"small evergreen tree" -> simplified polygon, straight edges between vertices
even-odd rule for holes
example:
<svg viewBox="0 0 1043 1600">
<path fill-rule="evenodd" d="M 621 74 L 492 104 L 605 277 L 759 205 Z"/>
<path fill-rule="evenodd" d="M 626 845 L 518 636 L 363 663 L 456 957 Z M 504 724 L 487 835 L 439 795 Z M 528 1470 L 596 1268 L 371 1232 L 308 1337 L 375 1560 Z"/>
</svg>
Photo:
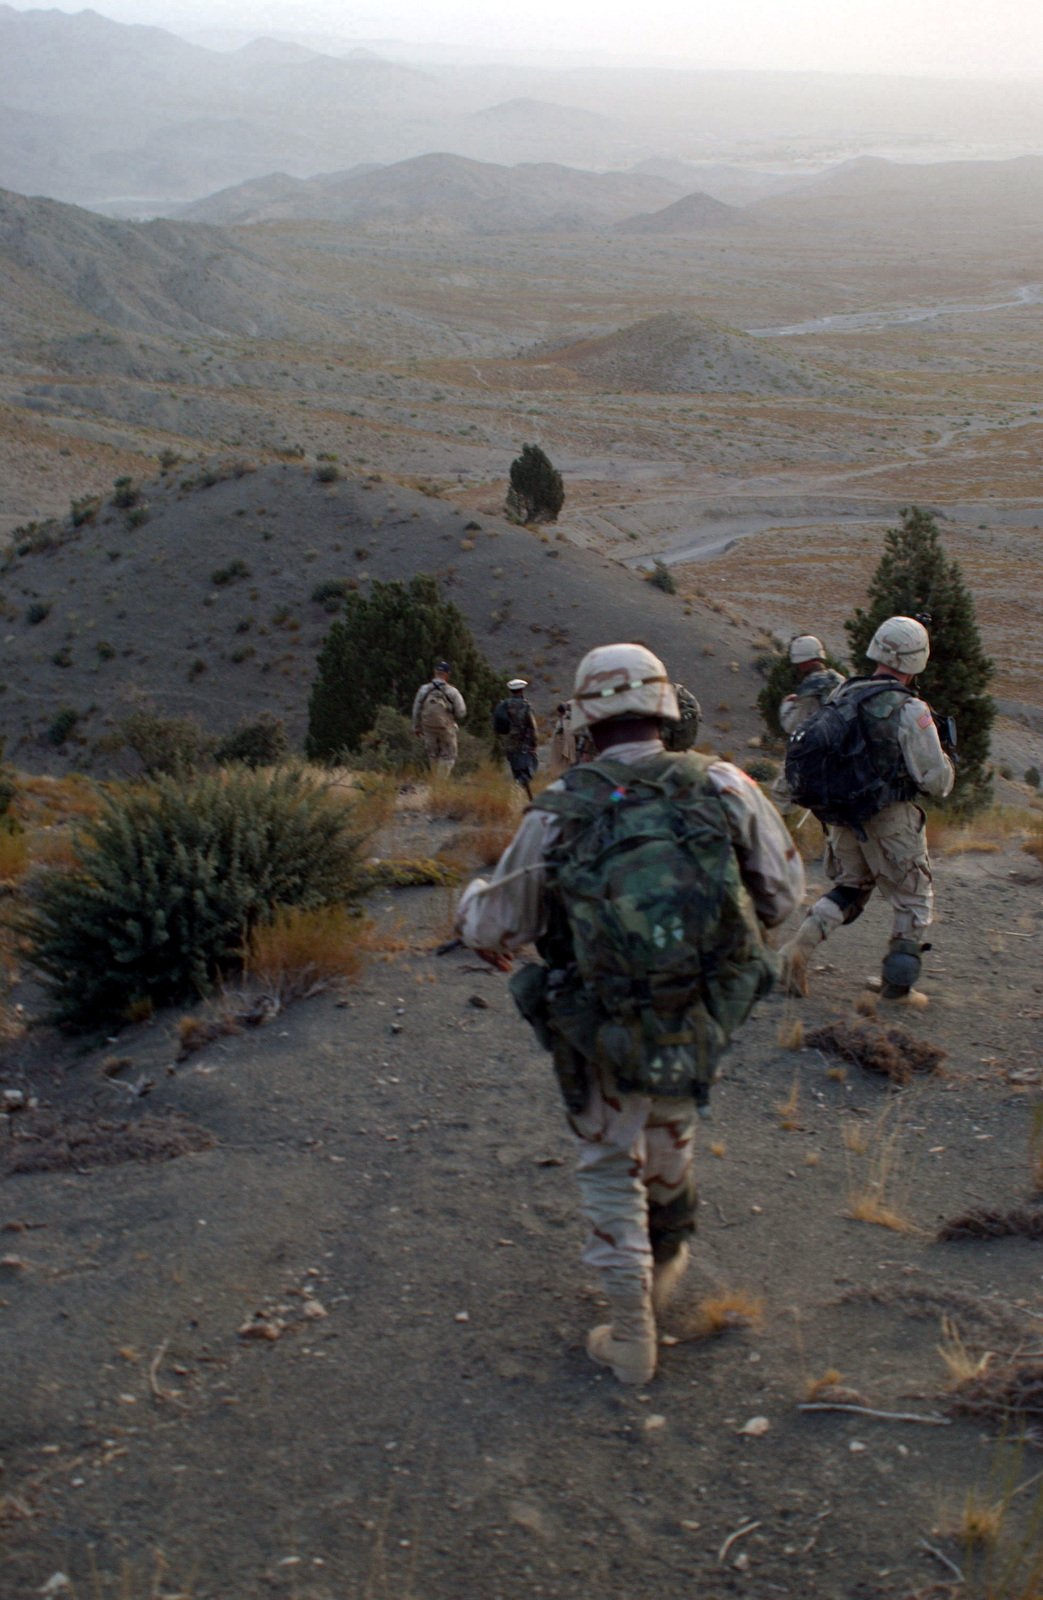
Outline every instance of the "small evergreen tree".
<svg viewBox="0 0 1043 1600">
<path fill-rule="evenodd" d="M 452 664 L 452 680 L 467 702 L 469 726 L 483 733 L 489 726 L 492 707 L 504 692 L 502 680 L 496 677 L 480 652 L 459 609 L 441 598 L 435 579 L 422 574 L 409 582 L 374 583 L 368 598 L 353 592 L 346 597 L 343 615 L 332 626 L 317 657 L 317 676 L 310 695 L 307 752 L 312 760 L 332 761 L 345 752 L 358 752 L 363 735 L 375 725 L 380 707 L 389 707 L 409 717 L 417 688 L 431 677 L 434 663 L 443 657 Z"/>
<path fill-rule="evenodd" d="M 988 802 L 991 790 L 991 772 L 987 765 L 995 703 L 986 690 L 995 668 L 983 650 L 975 618 L 974 603 L 957 562 L 946 556 L 934 516 L 914 506 L 901 511 L 901 526 L 886 531 L 885 550 L 870 583 L 867 607 L 858 609 L 845 625 L 856 671 L 864 671 L 865 652 L 877 627 L 891 615 L 921 616 L 927 623 L 931 644 L 931 657 L 917 684 L 923 696 L 938 713 L 955 718 L 958 738 L 958 766 L 953 802 L 966 809 Z"/>
<path fill-rule="evenodd" d="M 506 508 L 510 516 L 525 524 L 556 521 L 564 503 L 565 496 L 561 474 L 539 446 L 526 444 L 522 448 L 522 454 L 512 462 L 510 468 L 510 487 L 507 495 Z"/>
</svg>

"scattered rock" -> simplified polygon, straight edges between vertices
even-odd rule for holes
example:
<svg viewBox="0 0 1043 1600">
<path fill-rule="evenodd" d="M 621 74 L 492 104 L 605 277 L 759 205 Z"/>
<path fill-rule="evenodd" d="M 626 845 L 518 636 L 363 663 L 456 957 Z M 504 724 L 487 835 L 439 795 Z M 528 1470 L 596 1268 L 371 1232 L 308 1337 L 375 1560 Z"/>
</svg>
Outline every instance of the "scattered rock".
<svg viewBox="0 0 1043 1600">
<path fill-rule="evenodd" d="M 739 1436 L 762 1437 L 770 1430 L 770 1420 L 763 1416 L 753 1416 L 738 1430 Z"/>
</svg>

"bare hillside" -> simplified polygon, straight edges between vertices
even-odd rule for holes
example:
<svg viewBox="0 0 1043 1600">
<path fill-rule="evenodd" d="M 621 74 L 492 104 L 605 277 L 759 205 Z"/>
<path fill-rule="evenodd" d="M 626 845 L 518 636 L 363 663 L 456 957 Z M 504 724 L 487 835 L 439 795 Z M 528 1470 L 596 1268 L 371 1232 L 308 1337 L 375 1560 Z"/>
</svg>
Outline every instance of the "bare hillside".
<svg viewBox="0 0 1043 1600">
<path fill-rule="evenodd" d="M 92 523 L 55 525 L 21 546 L 4 573 L 5 628 L 0 651 L 0 725 L 10 755 L 26 768 L 105 767 L 94 744 L 142 700 L 167 715 L 191 714 L 217 732 L 268 711 L 284 718 L 295 744 L 303 740 L 317 650 L 332 621 L 328 588 L 336 580 L 364 592 L 372 581 L 406 580 L 430 572 L 463 612 L 488 660 L 508 676 L 519 671 L 532 682 L 533 706 L 546 718 L 571 687 L 573 669 L 582 652 L 611 638 L 644 638 L 724 721 L 741 745 L 756 727 L 751 709 L 757 686 L 751 637 L 701 606 L 662 594 L 616 563 L 485 515 L 478 519 L 429 496 L 369 480 L 319 484 L 312 468 L 285 465 L 244 472 L 232 465 L 196 480 L 173 474 L 142 489 L 138 507 L 123 513 L 106 503 Z M 76 714 L 72 736 L 56 746 L 54 723 L 62 711 Z"/>
<path fill-rule="evenodd" d="M 675 312 L 666 312 L 609 335 L 573 344 L 544 357 L 608 388 L 674 394 L 739 392 L 786 395 L 825 393 L 835 386 L 832 379 L 799 361 L 777 354 L 762 342 L 705 319 Z"/>
</svg>

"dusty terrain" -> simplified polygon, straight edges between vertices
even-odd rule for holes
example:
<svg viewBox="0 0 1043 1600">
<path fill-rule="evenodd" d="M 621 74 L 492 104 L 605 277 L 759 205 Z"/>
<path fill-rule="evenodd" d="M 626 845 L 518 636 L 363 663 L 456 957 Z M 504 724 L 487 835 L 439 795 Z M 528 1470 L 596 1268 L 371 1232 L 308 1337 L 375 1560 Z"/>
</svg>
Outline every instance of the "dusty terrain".
<svg viewBox="0 0 1043 1600">
<path fill-rule="evenodd" d="M 1040 866 L 1017 848 L 941 859 L 938 925 L 926 983 L 931 1009 L 902 1023 L 949 1053 L 939 1072 L 900 1089 L 825 1051 L 779 1047 L 798 1017 L 808 1029 L 846 1015 L 887 934 L 881 906 L 832 941 L 805 1002 L 769 999 L 737 1044 L 700 1141 L 700 1233 L 685 1291 L 667 1318 L 660 1373 L 645 1390 L 627 1391 L 589 1364 L 581 1343 L 600 1306 L 582 1271 L 569 1141 L 547 1065 L 511 1004 L 502 980 L 465 955 L 433 956 L 448 923 L 447 891 L 401 891 L 375 906 L 386 948 L 353 987 L 299 1004 L 271 1022 L 179 1061 L 173 1015 L 77 1050 L 38 1027 L 9 1045 L 1 1082 L 40 1103 L 7 1119 L 0 1201 L 8 1406 L 1 1481 L 6 1595 L 157 1596 L 245 1600 L 273 1593 L 327 1600 L 475 1593 L 498 1600 L 597 1592 L 622 1600 L 647 1587 L 707 1596 L 793 1594 L 880 1600 L 949 1593 L 955 1567 L 969 1579 L 960 1595 L 1027 1595 L 1017 1536 L 1039 1546 L 1038 1443 L 1016 1444 L 1017 1423 L 955 1415 L 940 1346 L 992 1364 L 1039 1348 L 1043 1309 L 1037 1241 L 1022 1237 L 937 1243 L 940 1221 L 974 1208 L 1039 1210 Z M 206 1146 L 163 1162 L 88 1166 L 127 1120 L 136 1139 Z M 411 854 L 437 848 L 453 825 L 428 822 L 415 795 L 382 848 Z M 999 1554 L 967 1552 L 960 1537 L 968 1494 L 1004 1510 Z M 78 1122 L 80 1143 L 51 1170 L 10 1171 L 40 1163 L 55 1118 Z M 705 1300 L 721 1296 L 752 1314 L 715 1338 L 698 1337 Z M 886 1414 L 800 1411 L 814 1383 L 835 1400 Z M 889 1228 L 851 1219 L 867 1196 L 891 1214 Z"/>
</svg>

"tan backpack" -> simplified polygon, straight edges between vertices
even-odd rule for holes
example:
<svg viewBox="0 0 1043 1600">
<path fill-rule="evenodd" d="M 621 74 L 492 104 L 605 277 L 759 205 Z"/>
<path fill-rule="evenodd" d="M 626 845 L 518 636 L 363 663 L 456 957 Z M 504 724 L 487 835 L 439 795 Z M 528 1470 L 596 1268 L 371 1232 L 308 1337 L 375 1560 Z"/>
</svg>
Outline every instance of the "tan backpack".
<svg viewBox="0 0 1043 1600">
<path fill-rule="evenodd" d="M 438 681 L 429 685 L 421 703 L 420 714 L 420 724 L 423 732 L 445 732 L 455 727 L 455 718 L 449 696 Z"/>
</svg>

